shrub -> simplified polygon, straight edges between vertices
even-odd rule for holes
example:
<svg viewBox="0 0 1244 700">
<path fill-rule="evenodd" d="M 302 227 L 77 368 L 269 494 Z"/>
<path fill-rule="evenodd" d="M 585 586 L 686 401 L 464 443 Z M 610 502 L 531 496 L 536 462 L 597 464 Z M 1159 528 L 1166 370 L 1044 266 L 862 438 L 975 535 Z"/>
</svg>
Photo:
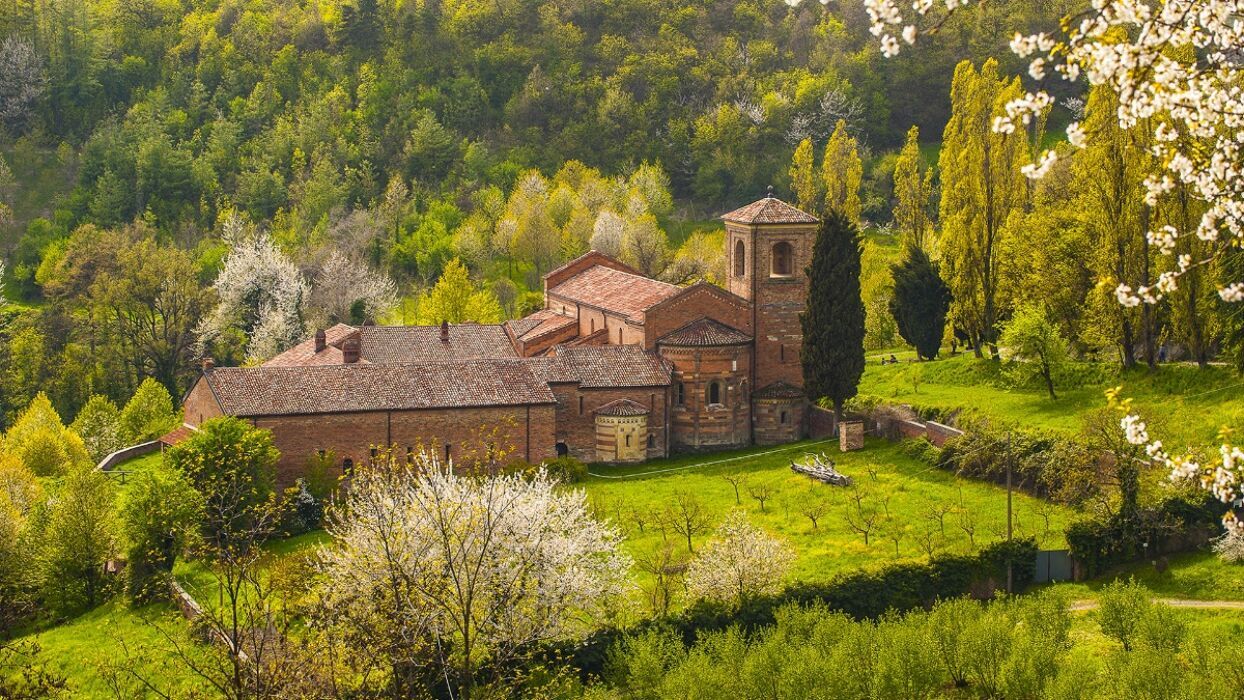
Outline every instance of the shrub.
<svg viewBox="0 0 1244 700">
<path fill-rule="evenodd" d="M 1231 530 L 1219 538 L 1214 541 L 1213 548 L 1221 560 L 1231 563 L 1237 563 L 1244 562 L 1244 532 L 1237 530 Z"/>
<path fill-rule="evenodd" d="M 166 591 L 175 560 L 193 537 L 202 518 L 204 505 L 202 497 L 191 485 L 185 474 L 162 465 L 136 473 L 121 505 L 121 518 L 127 545 L 127 591 L 135 600 L 145 600 L 161 597 Z"/>
<path fill-rule="evenodd" d="M 563 483 L 577 483 L 585 479 L 588 474 L 587 465 L 571 456 L 563 456 L 550 460 L 546 460 L 543 464 L 549 474 Z"/>
</svg>

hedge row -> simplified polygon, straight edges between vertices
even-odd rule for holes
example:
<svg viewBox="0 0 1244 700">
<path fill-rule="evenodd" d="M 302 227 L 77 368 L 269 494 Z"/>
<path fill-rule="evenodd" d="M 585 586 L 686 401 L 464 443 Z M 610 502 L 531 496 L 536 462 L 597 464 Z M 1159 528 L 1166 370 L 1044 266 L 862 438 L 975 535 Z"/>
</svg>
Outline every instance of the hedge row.
<svg viewBox="0 0 1244 700">
<path fill-rule="evenodd" d="M 1086 575 L 1097 575 L 1108 567 L 1138 560 L 1147 555 L 1154 556 L 1195 549 L 1221 530 L 1221 519 L 1227 507 L 1209 494 L 1173 494 L 1151 506 L 1141 507 L 1132 515 L 1115 514 L 1108 517 L 1084 520 L 1072 524 L 1067 528 L 1066 537 L 1071 555 L 1085 570 Z"/>
<path fill-rule="evenodd" d="M 796 584 L 775 595 L 757 598 L 735 608 L 701 602 L 679 614 L 649 619 L 629 628 L 606 628 L 598 631 L 577 646 L 563 645 L 547 649 L 550 655 L 573 663 L 584 675 L 601 674 L 610 649 L 625 636 L 660 627 L 675 630 L 689 647 L 703 633 L 739 626 L 747 631 L 774 624 L 776 610 L 791 603 L 806 605 L 819 603 L 844 612 L 858 619 L 879 617 L 889 611 L 903 611 L 928 607 L 938 600 L 994 590 L 1005 586 L 1008 562 L 1013 562 L 1014 589 L 1019 592 L 1030 584 L 1034 575 L 1037 546 L 1032 538 L 991 544 L 974 555 L 939 555 L 926 562 L 895 563 L 874 571 L 861 571 L 840 575 L 823 584 Z"/>
</svg>

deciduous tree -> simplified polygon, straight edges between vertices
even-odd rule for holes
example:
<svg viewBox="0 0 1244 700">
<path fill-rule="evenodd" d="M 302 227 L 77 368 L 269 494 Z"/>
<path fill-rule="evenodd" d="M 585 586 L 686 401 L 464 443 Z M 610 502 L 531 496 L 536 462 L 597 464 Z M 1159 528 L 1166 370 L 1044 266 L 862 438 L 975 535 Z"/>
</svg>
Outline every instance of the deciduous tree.
<svg viewBox="0 0 1244 700">
<path fill-rule="evenodd" d="M 790 549 L 780 541 L 751 524 L 745 512 L 736 509 L 730 513 L 688 568 L 686 581 L 689 595 L 695 598 L 740 604 L 755 596 L 776 590 L 784 577 L 794 557 Z"/>
</svg>

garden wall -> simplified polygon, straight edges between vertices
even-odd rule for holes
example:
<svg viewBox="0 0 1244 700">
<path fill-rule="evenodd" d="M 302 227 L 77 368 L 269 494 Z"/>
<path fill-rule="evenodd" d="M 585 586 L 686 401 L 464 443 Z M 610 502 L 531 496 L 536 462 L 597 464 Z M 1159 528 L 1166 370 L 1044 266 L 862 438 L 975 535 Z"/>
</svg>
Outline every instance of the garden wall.
<svg viewBox="0 0 1244 700">
<path fill-rule="evenodd" d="M 161 445 L 160 440 L 156 440 L 127 447 L 112 453 L 103 458 L 98 464 L 96 469 L 100 471 L 109 471 L 118 465 L 132 458 L 152 453 L 160 449 Z"/>
</svg>

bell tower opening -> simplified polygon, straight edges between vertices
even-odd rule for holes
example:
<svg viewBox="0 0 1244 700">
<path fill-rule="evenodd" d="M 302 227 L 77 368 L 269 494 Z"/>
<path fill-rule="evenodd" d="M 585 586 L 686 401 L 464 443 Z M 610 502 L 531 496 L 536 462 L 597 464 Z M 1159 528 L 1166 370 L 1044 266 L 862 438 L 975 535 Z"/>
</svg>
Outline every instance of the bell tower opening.
<svg viewBox="0 0 1244 700">
<path fill-rule="evenodd" d="M 733 271 L 733 276 L 738 279 L 743 279 L 746 275 L 746 246 L 743 240 L 740 239 L 735 242 L 734 250 Z"/>
</svg>

